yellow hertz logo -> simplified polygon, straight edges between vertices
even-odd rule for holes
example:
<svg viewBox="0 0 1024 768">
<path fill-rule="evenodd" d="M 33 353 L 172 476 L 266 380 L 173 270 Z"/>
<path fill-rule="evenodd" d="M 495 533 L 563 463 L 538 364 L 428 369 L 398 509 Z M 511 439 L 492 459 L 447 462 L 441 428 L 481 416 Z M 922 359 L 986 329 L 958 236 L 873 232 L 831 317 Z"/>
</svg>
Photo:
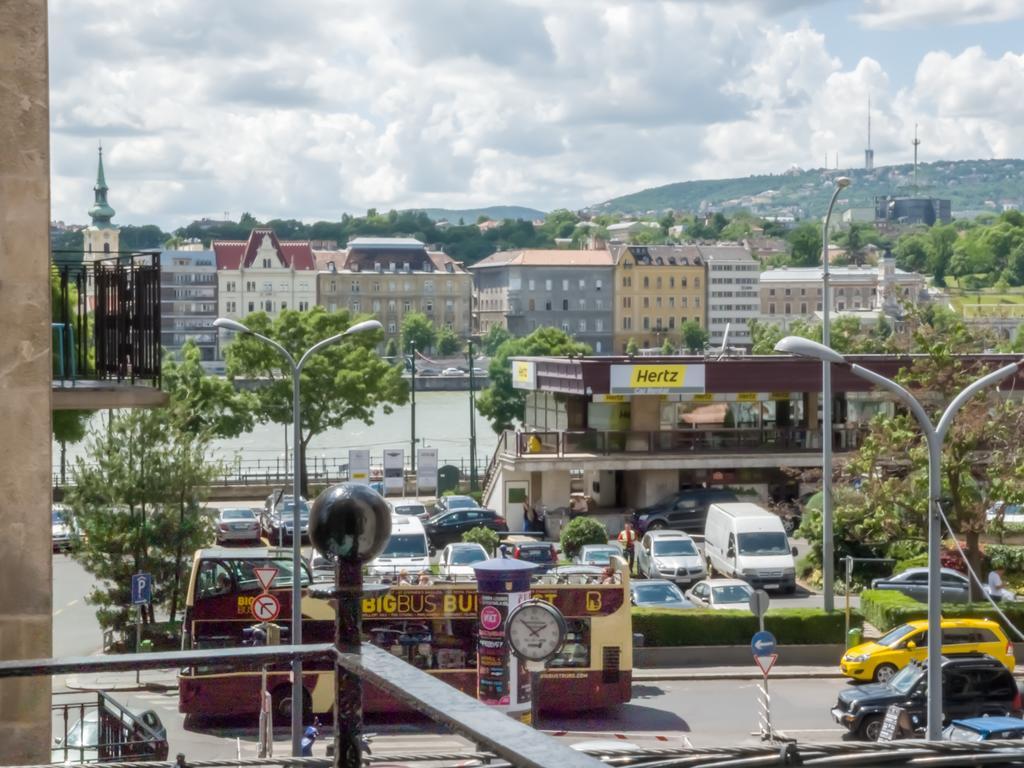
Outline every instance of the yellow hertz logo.
<svg viewBox="0 0 1024 768">
<path fill-rule="evenodd" d="M 660 387 L 682 387 L 685 377 L 686 366 L 654 365 L 635 365 L 632 371 L 629 385 L 633 388 Z"/>
<path fill-rule="evenodd" d="M 531 370 L 529 362 L 516 362 L 514 369 L 514 380 L 521 383 L 528 382 L 532 376 L 530 376 Z"/>
</svg>

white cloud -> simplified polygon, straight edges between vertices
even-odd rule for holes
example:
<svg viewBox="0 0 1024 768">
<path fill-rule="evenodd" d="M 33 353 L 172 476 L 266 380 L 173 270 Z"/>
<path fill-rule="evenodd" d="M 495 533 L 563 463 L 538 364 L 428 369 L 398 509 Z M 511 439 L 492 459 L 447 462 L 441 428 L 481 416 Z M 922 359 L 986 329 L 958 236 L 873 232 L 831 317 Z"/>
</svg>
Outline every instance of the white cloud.
<svg viewBox="0 0 1024 768">
<path fill-rule="evenodd" d="M 865 10 L 853 16 L 864 27 L 871 29 L 900 29 L 935 24 L 952 24 L 959 25 L 1001 22 L 1024 17 L 1024 5 L 1018 0 L 864 0 Z"/>
</svg>

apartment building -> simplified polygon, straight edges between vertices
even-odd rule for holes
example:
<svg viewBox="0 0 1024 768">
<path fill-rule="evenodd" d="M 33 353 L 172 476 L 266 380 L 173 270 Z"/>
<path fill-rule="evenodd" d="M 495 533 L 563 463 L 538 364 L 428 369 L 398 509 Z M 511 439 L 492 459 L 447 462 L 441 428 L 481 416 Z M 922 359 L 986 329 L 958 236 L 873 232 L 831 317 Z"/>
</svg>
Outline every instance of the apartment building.
<svg viewBox="0 0 1024 768">
<path fill-rule="evenodd" d="M 748 321 L 757 317 L 760 313 L 759 279 L 761 267 L 750 250 L 741 245 L 729 244 L 697 246 L 707 265 L 708 274 L 707 309 L 707 324 L 709 335 L 709 345 L 713 347 L 721 345 L 728 327 L 728 346 L 749 347 L 751 343 Z"/>
<path fill-rule="evenodd" d="M 631 338 L 641 348 L 661 347 L 667 338 L 677 348 L 682 342 L 680 327 L 688 320 L 694 320 L 706 328 L 706 264 L 699 247 L 694 245 L 650 246 L 613 246 L 615 298 L 613 352 L 624 354 Z"/>
<path fill-rule="evenodd" d="M 559 328 L 577 340 L 590 346 L 594 354 L 608 354 L 612 352 L 614 308 L 614 267 L 611 253 L 607 250 L 555 250 L 529 249 L 495 253 L 471 267 L 477 291 L 479 333 L 485 333 L 495 325 L 502 325 L 514 336 L 525 336 L 540 327 Z"/>
<path fill-rule="evenodd" d="M 356 315 L 371 314 L 383 324 L 386 339 L 399 339 L 403 317 L 410 312 L 422 312 L 439 328 L 449 328 L 463 338 L 472 333 L 472 277 L 461 264 L 442 252 L 428 250 L 424 243 L 414 238 L 360 237 L 352 239 L 345 250 L 317 253 L 317 303 L 331 311 L 344 308 Z"/>
<path fill-rule="evenodd" d="M 185 342 L 192 341 L 199 347 L 202 363 L 214 363 L 217 359 L 217 330 L 212 326 L 218 312 L 218 277 L 215 252 L 211 250 L 163 250 L 160 257 L 161 343 L 168 355 L 176 358 Z"/>
</svg>

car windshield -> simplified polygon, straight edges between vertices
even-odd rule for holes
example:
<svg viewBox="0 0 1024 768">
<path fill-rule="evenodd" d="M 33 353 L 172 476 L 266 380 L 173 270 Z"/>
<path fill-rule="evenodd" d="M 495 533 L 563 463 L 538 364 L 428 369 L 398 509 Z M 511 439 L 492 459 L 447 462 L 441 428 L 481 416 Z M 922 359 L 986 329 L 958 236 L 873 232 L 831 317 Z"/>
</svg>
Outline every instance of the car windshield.
<svg viewBox="0 0 1024 768">
<path fill-rule="evenodd" d="M 672 539 L 674 540 L 655 541 L 653 545 L 653 551 L 654 555 L 663 557 L 670 556 L 685 556 L 696 555 L 697 552 L 692 541 L 685 539 Z"/>
<path fill-rule="evenodd" d="M 97 746 L 99 742 L 98 737 L 98 719 L 94 717 L 87 717 L 86 719 L 78 721 L 68 732 L 66 745 L 70 747 L 90 747 Z"/>
<path fill-rule="evenodd" d="M 785 554 L 789 552 L 788 540 L 784 532 L 749 532 L 738 534 L 738 541 L 739 553 L 746 555 L 766 555 Z"/>
<path fill-rule="evenodd" d="M 876 641 L 881 645 L 889 647 L 893 647 L 896 645 L 908 635 L 916 630 L 912 625 L 907 624 L 896 627 Z"/>
<path fill-rule="evenodd" d="M 637 603 L 681 604 L 686 601 L 681 592 L 673 584 L 646 584 L 634 583 L 633 592 Z"/>
<path fill-rule="evenodd" d="M 905 695 L 909 693 L 917 683 L 924 675 L 924 669 L 914 664 L 905 667 L 889 680 L 887 685 L 901 695 Z"/>
<path fill-rule="evenodd" d="M 247 509 L 227 509 L 222 512 L 220 516 L 224 519 L 239 520 L 249 520 L 254 519 L 254 515 L 252 511 Z"/>
<path fill-rule="evenodd" d="M 400 557 L 427 557 L 426 539 L 423 535 L 411 534 L 393 534 L 379 557 L 393 558 Z"/>
<path fill-rule="evenodd" d="M 290 500 L 282 501 L 278 506 L 278 511 L 283 514 L 293 514 L 294 508 L 294 503 Z M 299 507 L 300 519 L 308 518 L 309 514 L 309 506 L 305 501 L 301 501 Z"/>
<path fill-rule="evenodd" d="M 450 510 L 465 508 L 477 508 L 477 503 L 471 497 L 461 496 L 453 496 L 445 498 L 445 507 Z"/>
<path fill-rule="evenodd" d="M 745 604 L 749 601 L 751 592 L 749 587 L 744 585 L 727 585 L 712 587 L 713 597 L 713 602 L 717 604 L 725 604 L 740 603 Z"/>
<path fill-rule="evenodd" d="M 52 524 L 65 524 L 65 520 L 64 513 L 59 510 L 52 510 Z"/>
<path fill-rule="evenodd" d="M 277 569 L 277 573 L 272 582 L 272 588 L 279 588 L 292 585 L 292 560 L 283 558 L 271 560 L 231 560 L 227 562 L 240 591 L 245 591 L 256 589 L 262 589 L 254 572 L 254 567 L 272 567 Z M 309 574 L 305 568 L 300 569 L 301 576 L 300 583 L 304 585 L 310 583 Z"/>
<path fill-rule="evenodd" d="M 523 546 L 519 547 L 518 554 L 519 559 L 535 562 L 546 562 L 553 559 L 551 545 L 544 545 L 542 546 Z"/>
<path fill-rule="evenodd" d="M 466 548 L 459 548 L 452 551 L 450 559 L 450 564 L 457 565 L 466 565 L 482 561 L 488 559 L 485 551 L 477 547 L 468 547 Z"/>
<path fill-rule="evenodd" d="M 393 507 L 396 514 L 417 516 L 426 511 L 424 505 L 401 505 Z"/>
<path fill-rule="evenodd" d="M 619 554 L 617 550 L 613 548 L 595 548 L 585 550 L 583 556 L 587 562 L 605 564 L 609 564 L 611 556 Z"/>
</svg>

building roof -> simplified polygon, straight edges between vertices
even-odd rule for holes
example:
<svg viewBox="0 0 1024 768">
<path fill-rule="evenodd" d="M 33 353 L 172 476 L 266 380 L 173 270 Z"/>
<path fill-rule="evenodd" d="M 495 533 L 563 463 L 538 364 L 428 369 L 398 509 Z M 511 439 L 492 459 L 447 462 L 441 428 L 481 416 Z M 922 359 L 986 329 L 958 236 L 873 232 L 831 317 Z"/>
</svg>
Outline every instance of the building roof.
<svg viewBox="0 0 1024 768">
<path fill-rule="evenodd" d="M 251 268 L 256 258 L 256 254 L 264 238 L 268 238 L 276 253 L 279 261 L 282 265 L 297 270 L 315 270 L 315 262 L 313 252 L 308 241 L 280 241 L 271 228 L 253 228 L 247 241 L 213 241 L 212 246 L 216 256 L 218 270 L 236 270 L 242 267 Z"/>
<path fill-rule="evenodd" d="M 797 282 L 818 283 L 822 282 L 822 267 L 784 267 L 762 271 L 760 277 L 761 283 L 790 283 Z M 878 279 L 878 267 L 864 266 L 845 266 L 843 267 L 830 267 L 829 273 L 832 280 L 842 280 L 855 281 L 859 279 Z M 912 282 L 924 280 L 923 276 L 917 273 L 911 273 L 897 268 L 894 272 L 894 280 L 899 281 Z"/>
<path fill-rule="evenodd" d="M 689 266 L 703 267 L 704 261 L 699 246 L 691 245 L 625 245 L 613 246 L 614 261 L 617 265 L 626 253 L 632 255 L 637 266 Z"/>
<path fill-rule="evenodd" d="M 343 251 L 315 251 L 316 268 L 322 272 L 344 272 L 377 274 L 379 264 L 381 273 L 392 274 L 392 265 L 396 274 L 423 273 L 468 274 L 461 262 L 456 261 L 443 252 L 428 250 L 420 241 L 409 238 L 357 238 L 350 242 L 350 247 Z M 417 244 L 392 247 L 394 241 Z M 373 243 L 366 246 L 368 240 Z"/>
<path fill-rule="evenodd" d="M 471 266 L 470 269 L 488 268 L 508 266 L 533 267 L 613 267 L 612 254 L 607 250 L 530 249 L 509 251 L 499 251 Z"/>
<path fill-rule="evenodd" d="M 356 248 L 361 249 L 377 249 L 396 250 L 407 249 L 412 250 L 425 249 L 425 244 L 417 239 L 409 237 L 357 237 L 348 241 L 347 245 L 348 249 Z"/>
<path fill-rule="evenodd" d="M 708 261 L 753 261 L 754 259 L 752 252 L 742 245 L 736 244 L 718 244 L 716 245 L 698 245 L 700 252 Z"/>
<path fill-rule="evenodd" d="M 179 261 L 187 261 L 194 264 L 199 261 L 208 262 L 212 267 L 214 259 L 214 251 L 210 250 L 191 250 L 163 249 L 160 251 L 161 259 L 161 264 L 163 268 L 168 268 L 172 263 L 172 259 Z"/>
</svg>

